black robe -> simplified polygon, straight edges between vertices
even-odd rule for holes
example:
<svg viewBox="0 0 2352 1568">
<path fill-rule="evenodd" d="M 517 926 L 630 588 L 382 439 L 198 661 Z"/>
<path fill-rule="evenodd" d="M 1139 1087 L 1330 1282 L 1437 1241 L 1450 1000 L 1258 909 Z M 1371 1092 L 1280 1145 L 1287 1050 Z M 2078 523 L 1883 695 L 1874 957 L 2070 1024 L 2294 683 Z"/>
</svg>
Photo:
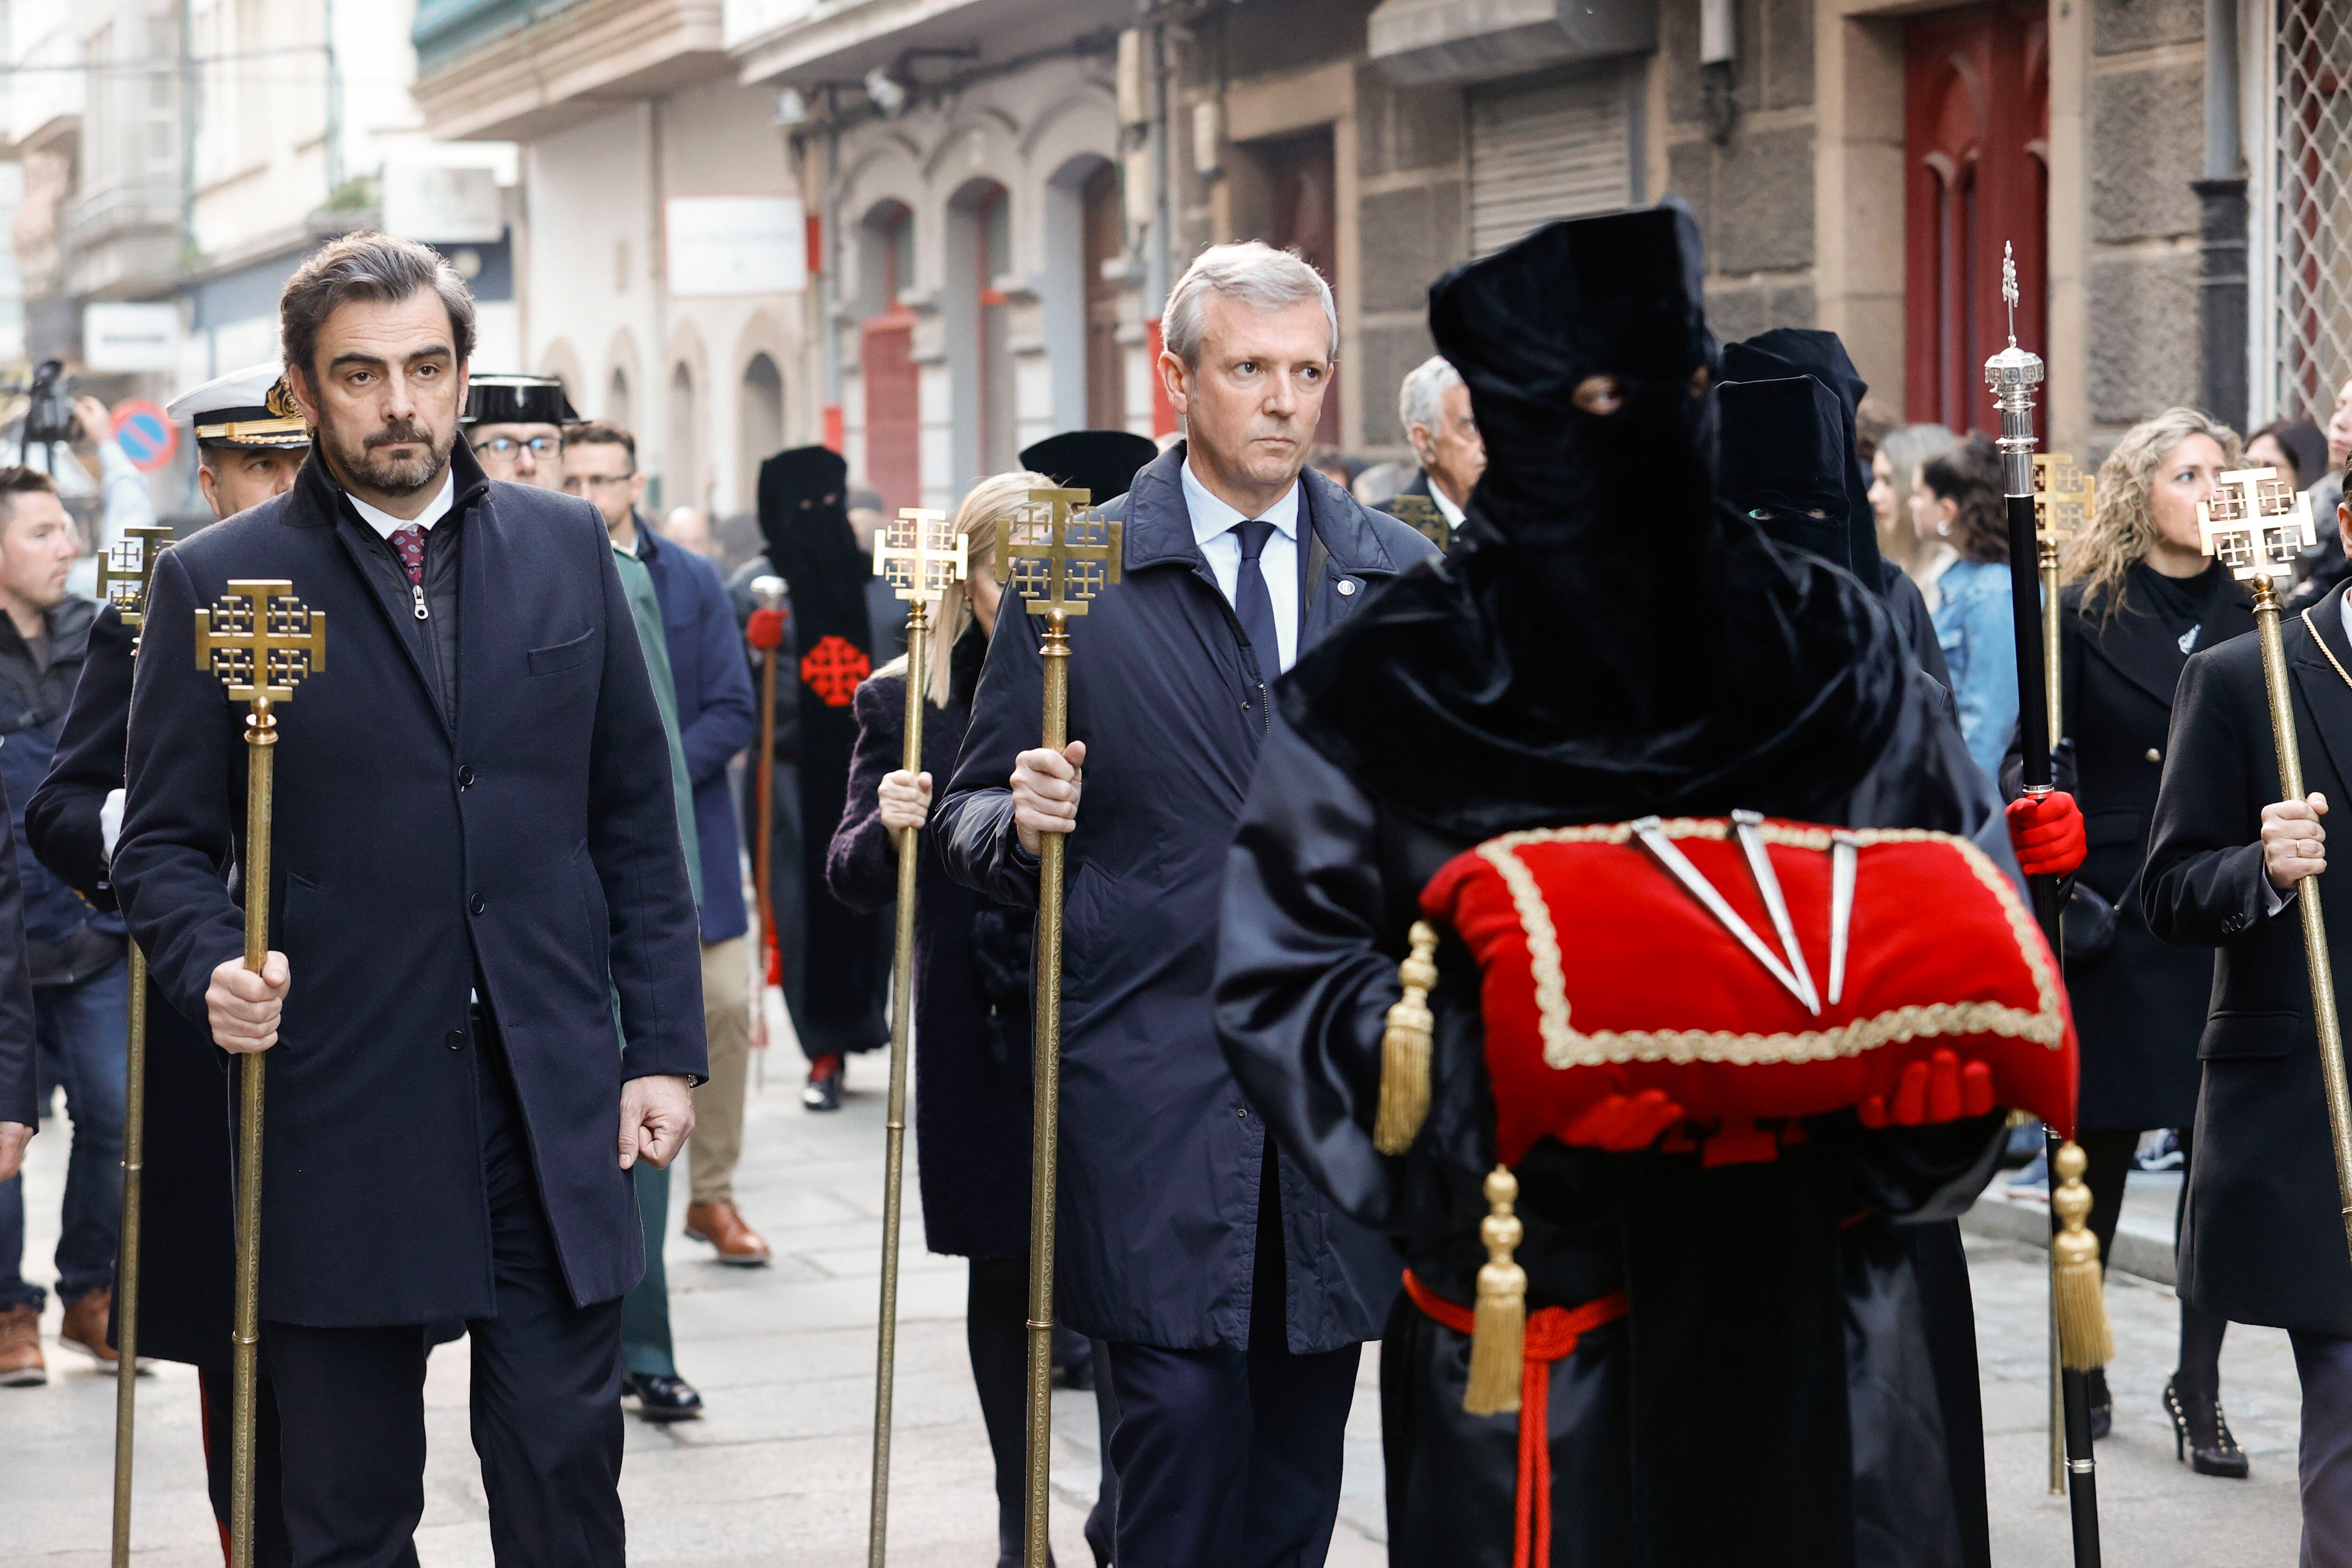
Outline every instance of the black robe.
<svg viewBox="0 0 2352 1568">
<path fill-rule="evenodd" d="M 1530 1311 L 1631 1289 L 1633 1314 L 1591 1333 L 1551 1371 L 1552 1563 L 1970 1568 L 1990 1562 L 1973 1328 L 1954 1218 L 1984 1185 L 1999 1147 L 1999 1118 L 1872 1133 L 1843 1115 L 1813 1119 L 1810 1142 L 1770 1163 L 1702 1171 L 1696 1155 L 1610 1155 L 1545 1141 L 1517 1165 Z M 1370 1146 L 1384 1022 L 1422 886 L 1476 835 L 1442 831 L 1372 795 L 1285 723 L 1269 741 L 1229 865 L 1219 966 L 1219 1024 L 1235 1072 L 1293 1158 L 1344 1210 L 1395 1237 L 1416 1277 L 1450 1301 L 1473 1300 L 1494 1117 L 1482 1054 L 1475 963 L 1450 936 L 1441 946 L 1432 1112 L 1411 1155 L 1386 1159 Z M 1512 1561 L 1517 1418 L 1463 1414 L 1468 1342 L 1401 1300 L 1391 1319 L 1381 1363 L 1392 1562 L 1465 1568 Z M 1927 680 L 1909 674 L 1896 725 L 1875 765 L 1820 819 L 1856 826 L 1917 826 L 1966 835 L 2013 870 L 1998 806 Z"/>
</svg>

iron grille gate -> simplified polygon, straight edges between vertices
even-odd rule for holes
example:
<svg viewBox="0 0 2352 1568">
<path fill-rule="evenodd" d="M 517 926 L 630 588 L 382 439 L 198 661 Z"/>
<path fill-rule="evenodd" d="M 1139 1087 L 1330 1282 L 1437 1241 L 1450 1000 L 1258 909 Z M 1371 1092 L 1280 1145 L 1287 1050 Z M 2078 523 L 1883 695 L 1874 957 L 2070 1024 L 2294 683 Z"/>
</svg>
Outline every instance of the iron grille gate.
<svg viewBox="0 0 2352 1568">
<path fill-rule="evenodd" d="M 2272 36 L 2263 63 L 2270 79 L 2258 102 L 2265 107 L 2269 200 L 2256 205 L 2255 255 L 2268 260 L 2257 274 L 2269 297 L 2257 304 L 2252 385 L 2257 389 L 2257 417 L 2310 417 L 2325 426 L 2339 387 L 2352 375 L 2352 5 L 2344 0 L 2275 0 Z"/>
</svg>

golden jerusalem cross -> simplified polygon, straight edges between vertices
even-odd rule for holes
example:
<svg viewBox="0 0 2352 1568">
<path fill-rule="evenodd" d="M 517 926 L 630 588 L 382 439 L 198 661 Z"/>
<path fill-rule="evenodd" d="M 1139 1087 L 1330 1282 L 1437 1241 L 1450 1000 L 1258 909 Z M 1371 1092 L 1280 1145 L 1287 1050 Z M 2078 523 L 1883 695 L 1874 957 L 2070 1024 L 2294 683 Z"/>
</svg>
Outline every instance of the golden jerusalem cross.
<svg viewBox="0 0 2352 1568">
<path fill-rule="evenodd" d="M 2061 454 L 2036 454 L 2033 460 L 2036 535 L 2045 546 L 2053 548 L 2072 541 L 2087 527 L 2093 515 L 2095 495 L 2095 479 L 2092 472 L 2077 467 L 2071 456 Z"/>
<path fill-rule="evenodd" d="M 325 655 L 325 616 L 294 598 L 290 581 L 284 580 L 229 580 L 223 598 L 198 613 L 195 628 L 197 662 L 224 682 L 230 700 L 250 702 L 259 708 L 290 700 L 295 686 L 323 668 Z"/>
<path fill-rule="evenodd" d="M 1122 524 L 1087 509 L 1091 493 L 1079 488 L 1031 489 L 1028 507 L 1014 514 L 999 535 L 995 571 L 1005 590 L 1023 601 L 1024 614 L 1064 616 L 1086 614 L 1090 601 L 1120 579 Z"/>
<path fill-rule="evenodd" d="M 2221 475 L 2210 498 L 2198 504 L 2200 541 L 2204 552 L 2223 561 L 2237 581 L 2273 584 L 2292 579 L 2298 552 L 2316 541 L 2307 496 L 2298 494 L 2291 481 L 2280 479 L 2273 468 L 2230 471 Z"/>
<path fill-rule="evenodd" d="M 122 626 L 135 629 L 142 624 L 145 603 L 161 553 L 173 542 L 173 530 L 161 526 L 134 526 L 124 529 L 122 536 L 100 554 L 97 580 L 97 595 L 101 605 L 110 605 L 118 610 Z"/>
<path fill-rule="evenodd" d="M 896 519 L 886 521 L 874 537 L 874 574 L 887 583 L 898 598 L 925 605 L 936 603 L 946 588 L 967 578 L 969 569 L 967 536 L 954 531 L 944 510 L 902 508 Z"/>
</svg>

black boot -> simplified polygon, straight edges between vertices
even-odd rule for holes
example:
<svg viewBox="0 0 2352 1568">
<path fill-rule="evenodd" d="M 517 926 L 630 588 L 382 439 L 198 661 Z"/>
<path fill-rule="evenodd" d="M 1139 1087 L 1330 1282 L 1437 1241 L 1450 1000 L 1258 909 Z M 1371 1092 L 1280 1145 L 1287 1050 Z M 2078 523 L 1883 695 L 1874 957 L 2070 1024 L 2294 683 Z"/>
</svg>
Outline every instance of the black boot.
<svg viewBox="0 0 2352 1568">
<path fill-rule="evenodd" d="M 2095 1442 L 2105 1439 L 2110 1434 L 2113 1424 L 2113 1402 L 2103 1366 L 2090 1371 L 2086 1377 L 2090 1434 Z"/>
<path fill-rule="evenodd" d="M 2186 1458 L 2196 1473 L 2242 1479 L 2250 1477 L 2250 1461 L 2231 1433 L 2218 1398 L 2218 1390 L 2198 1389 L 2178 1373 L 2166 1384 L 2163 1399 L 2176 1431 L 2176 1459 Z"/>
</svg>

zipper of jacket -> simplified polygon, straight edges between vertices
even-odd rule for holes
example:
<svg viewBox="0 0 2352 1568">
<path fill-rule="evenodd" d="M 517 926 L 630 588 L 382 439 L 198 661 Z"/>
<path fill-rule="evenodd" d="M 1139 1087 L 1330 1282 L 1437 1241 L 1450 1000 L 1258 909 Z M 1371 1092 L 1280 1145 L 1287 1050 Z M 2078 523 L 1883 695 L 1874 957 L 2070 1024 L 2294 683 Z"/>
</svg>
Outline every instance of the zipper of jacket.
<svg viewBox="0 0 2352 1568">
<path fill-rule="evenodd" d="M 430 619 L 426 599 L 420 584 L 412 584 L 412 590 L 415 618 L 420 621 L 425 621 Z"/>
</svg>

